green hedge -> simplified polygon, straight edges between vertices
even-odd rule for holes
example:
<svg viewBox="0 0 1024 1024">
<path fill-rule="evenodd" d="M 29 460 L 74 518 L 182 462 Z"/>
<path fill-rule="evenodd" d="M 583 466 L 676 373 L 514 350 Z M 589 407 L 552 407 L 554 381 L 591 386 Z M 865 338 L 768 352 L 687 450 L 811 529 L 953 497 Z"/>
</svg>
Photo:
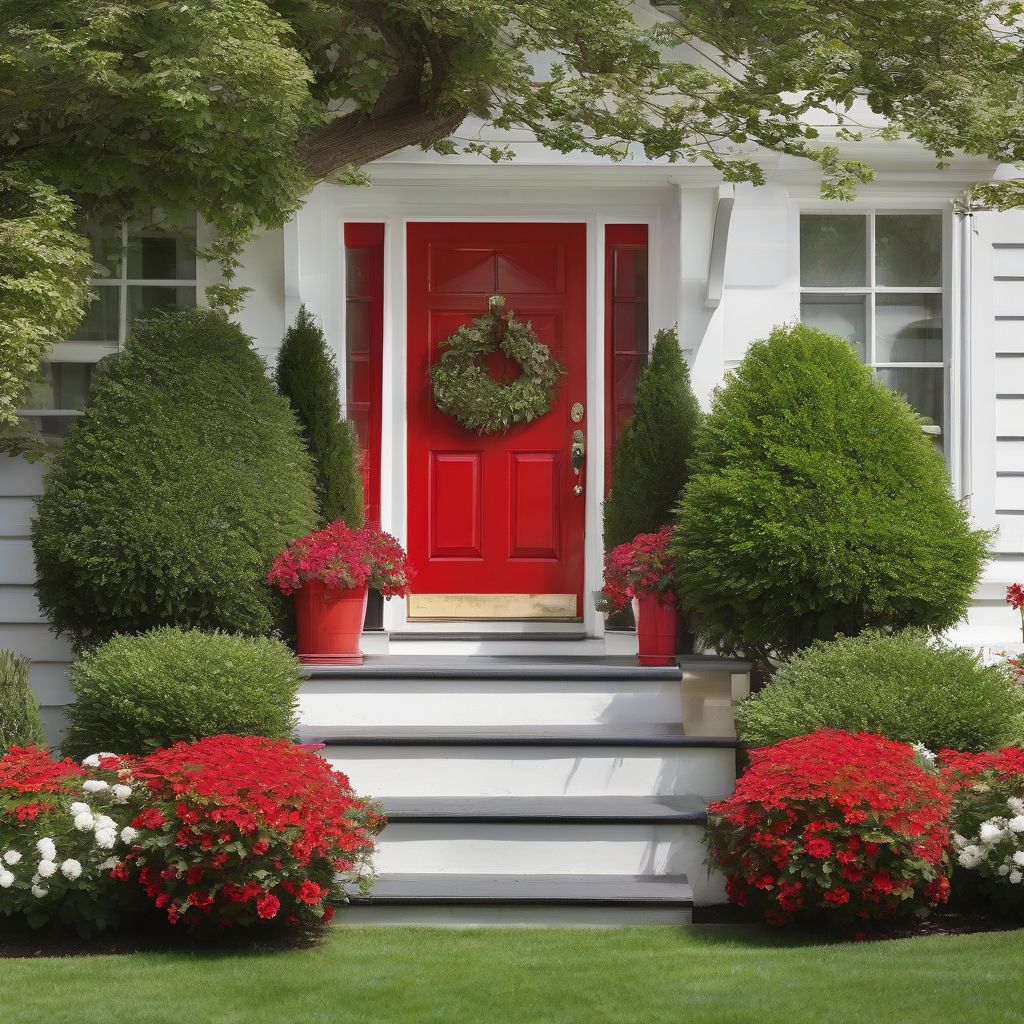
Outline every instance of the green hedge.
<svg viewBox="0 0 1024 1024">
<path fill-rule="evenodd" d="M 141 321 L 122 355 L 115 357 L 98 379 L 90 402 L 54 458 L 33 526 L 39 601 L 55 628 L 81 645 L 99 642 L 118 632 L 137 632 L 159 625 L 197 626 L 254 634 L 268 633 L 281 621 L 283 603 L 264 581 L 271 561 L 289 539 L 306 534 L 317 525 L 311 466 L 288 403 L 276 393 L 248 336 L 221 313 L 193 307 Z"/>
<path fill-rule="evenodd" d="M 975 751 L 991 749 L 1023 739 L 1024 696 L 1001 665 L 984 667 L 972 651 L 935 642 L 917 631 L 894 634 L 867 632 L 858 636 L 813 644 L 782 667 L 766 687 L 735 710 L 740 739 L 753 746 L 767 745 L 821 728 L 878 733 L 893 740 L 923 743 L 934 752 L 944 748 Z"/>
<path fill-rule="evenodd" d="M 611 490 L 604 504 L 604 543 L 606 552 L 642 533 L 655 532 L 672 521 L 673 508 L 688 477 L 688 461 L 692 452 L 694 437 L 702 418 L 675 329 L 664 329 L 657 332 L 650 362 L 643 370 L 637 383 L 632 416 L 625 426 L 614 451 Z"/>
<path fill-rule="evenodd" d="M 29 677 L 29 661 L 8 650 L 0 650 L 0 756 L 11 746 L 46 745 L 40 714 L 39 707 L 31 691 Z"/>
<path fill-rule="evenodd" d="M 754 343 L 742 363 L 718 392 L 698 437 L 689 480 L 678 506 L 674 548 L 678 561 L 678 587 L 687 605 L 701 616 L 704 639 L 721 650 L 788 656 L 814 640 L 856 634 L 870 627 L 920 627 L 940 633 L 964 616 L 987 558 L 988 534 L 970 529 L 967 508 L 954 498 L 943 459 L 923 433 L 918 416 L 904 400 L 876 379 L 844 340 L 801 324 L 774 329 L 768 339 Z"/>
<path fill-rule="evenodd" d="M 338 374 L 333 355 L 329 352 L 323 333 L 305 306 L 301 306 L 295 323 L 287 331 L 278 355 L 276 381 L 279 391 L 287 398 L 301 425 L 304 438 L 315 465 L 317 497 L 323 524 L 340 519 L 353 529 L 363 525 L 365 513 L 363 486 L 358 464 L 358 445 L 351 423 L 342 418 L 338 389 Z"/>
<path fill-rule="evenodd" d="M 61 750 L 77 759 L 94 752 L 145 753 L 180 740 L 189 741 L 226 733 L 290 739 L 294 731 L 297 693 L 302 677 L 301 665 L 284 643 L 272 638 L 256 638 L 167 627 L 132 636 L 119 635 L 76 660 L 69 673 L 76 700 L 68 709 L 69 726 Z"/>
</svg>

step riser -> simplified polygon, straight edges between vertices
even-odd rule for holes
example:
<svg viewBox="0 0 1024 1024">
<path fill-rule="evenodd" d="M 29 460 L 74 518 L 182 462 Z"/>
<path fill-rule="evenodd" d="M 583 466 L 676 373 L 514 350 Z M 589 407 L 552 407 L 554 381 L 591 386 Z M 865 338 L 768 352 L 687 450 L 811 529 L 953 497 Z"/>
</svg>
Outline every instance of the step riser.
<svg viewBox="0 0 1024 1024">
<path fill-rule="evenodd" d="M 336 769 L 348 775 L 356 791 L 376 798 L 434 796 L 616 796 L 693 795 L 708 800 L 722 798 L 731 793 L 735 778 L 735 751 L 730 748 L 567 748 L 419 747 L 328 747 L 323 753 Z"/>
<path fill-rule="evenodd" d="M 300 725 L 329 731 L 333 726 L 372 727 L 418 726 L 473 726 L 642 724 L 666 724 L 679 722 L 684 703 L 680 685 L 671 681 L 566 683 L 555 680 L 521 681 L 429 680 L 396 681 L 373 685 L 354 678 L 350 684 L 340 680 L 304 683 L 299 696 Z"/>
<path fill-rule="evenodd" d="M 506 639 L 497 634 L 485 639 L 460 640 L 456 639 L 439 640 L 410 638 L 392 639 L 388 646 L 388 654 L 428 658 L 433 657 L 586 657 L 601 657 L 607 653 L 604 639 L 590 638 L 583 640 L 528 640 Z"/>
<path fill-rule="evenodd" d="M 702 825 L 486 824 L 467 822 L 447 824 L 392 823 L 380 836 L 373 866 L 379 873 L 404 873 L 408 872 L 470 874 L 497 872 L 516 875 L 549 874 L 647 875 L 685 874 L 694 890 L 694 899 L 697 904 L 719 901 L 725 896 L 722 881 L 718 876 L 708 878 L 701 841 Z"/>
<path fill-rule="evenodd" d="M 352 905 L 341 909 L 336 920 L 336 926 L 412 926 L 462 928 L 485 927 L 571 927 L 610 928 L 632 926 L 684 926 L 692 923 L 692 913 L 689 909 L 627 908 L 575 906 L 543 907 L 498 906 L 492 907 L 404 906 L 398 907 Z"/>
</svg>

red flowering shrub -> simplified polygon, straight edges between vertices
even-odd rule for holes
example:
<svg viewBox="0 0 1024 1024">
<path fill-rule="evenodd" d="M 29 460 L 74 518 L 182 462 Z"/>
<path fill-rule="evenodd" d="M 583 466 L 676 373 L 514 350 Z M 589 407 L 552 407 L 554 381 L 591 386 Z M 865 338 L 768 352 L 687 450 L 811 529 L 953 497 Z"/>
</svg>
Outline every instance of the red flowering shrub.
<svg viewBox="0 0 1024 1024">
<path fill-rule="evenodd" d="M 368 868 L 375 837 L 386 821 L 370 803 L 355 796 L 346 777 L 313 753 L 282 740 L 224 735 L 188 744 L 180 743 L 130 762 L 133 779 L 149 788 L 146 806 L 130 823 L 136 832 L 131 853 L 112 872 L 113 877 L 138 884 L 155 907 L 165 912 L 170 923 L 237 925 L 282 918 L 291 924 L 329 921 L 334 913 L 332 902 L 345 898 L 338 873 L 369 884 Z"/>
<path fill-rule="evenodd" d="M 617 546 L 605 555 L 603 588 L 598 601 L 598 610 L 611 613 L 626 608 L 634 597 L 658 593 L 668 593 L 674 584 L 675 562 L 667 554 L 672 535 L 672 527 L 666 526 L 657 532 L 637 535 L 632 541 Z"/>
<path fill-rule="evenodd" d="M 288 542 L 286 550 L 275 558 L 267 577 L 269 583 L 276 586 L 286 595 L 292 594 L 308 580 L 321 580 L 329 587 L 341 589 L 357 588 L 366 585 L 387 597 L 407 595 L 411 572 L 404 549 L 394 537 L 372 525 L 352 529 L 339 519 L 321 530 Z"/>
<path fill-rule="evenodd" d="M 1014 583 L 1007 588 L 1006 600 L 1011 607 L 1020 612 L 1022 623 L 1022 634 L 1024 634 L 1024 587 L 1019 583 Z"/>
<path fill-rule="evenodd" d="M 925 913 L 929 906 L 948 899 L 947 861 L 949 796 L 938 777 L 918 765 L 912 747 L 871 734 L 852 734 L 837 730 L 807 734 L 750 752 L 751 766 L 738 782 L 733 797 L 710 805 L 705 841 L 709 864 L 725 873 L 730 901 L 759 911 L 770 924 L 786 924 L 794 918 L 822 912 L 851 922 L 882 918 L 904 912 Z"/>
</svg>

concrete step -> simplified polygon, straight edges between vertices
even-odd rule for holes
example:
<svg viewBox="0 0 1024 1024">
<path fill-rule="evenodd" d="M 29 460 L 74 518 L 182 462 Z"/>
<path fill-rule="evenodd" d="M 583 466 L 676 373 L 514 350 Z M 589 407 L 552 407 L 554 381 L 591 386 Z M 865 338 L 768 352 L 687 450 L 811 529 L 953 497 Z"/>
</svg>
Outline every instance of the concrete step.
<svg viewBox="0 0 1024 1024">
<path fill-rule="evenodd" d="M 690 736 L 676 725 L 629 725 L 418 728 L 414 727 L 302 730 L 303 741 L 325 742 L 324 756 L 351 779 L 356 791 L 382 799 L 400 797 L 470 797 L 673 796 L 715 799 L 729 795 L 734 784 L 737 741 L 732 737 Z"/>
<path fill-rule="evenodd" d="M 473 874 L 497 871 L 523 876 L 554 874 L 648 875 L 685 874 L 691 877 L 697 903 L 719 902 L 724 892 L 719 876 L 709 879 L 703 864 L 705 853 L 702 845 L 703 825 L 696 822 L 665 823 L 575 822 L 525 822 L 483 823 L 454 820 L 446 822 L 391 822 L 380 835 L 373 865 L 379 873 Z"/>
<path fill-rule="evenodd" d="M 744 662 L 713 658 L 687 658 L 678 665 L 661 668 L 639 667 L 633 658 L 565 658 L 395 657 L 369 658 L 361 667 L 312 666 L 299 694 L 300 723 L 310 729 L 329 730 L 335 726 L 430 726 L 589 725 L 620 723 L 685 723 L 690 734 L 723 735 L 733 734 L 732 702 L 745 696 L 749 685 L 749 666 Z"/>
<path fill-rule="evenodd" d="M 522 876 L 509 874 L 427 874 L 419 872 L 381 874 L 369 898 L 353 894 L 351 904 L 340 919 L 343 923 L 444 925 L 559 926 L 616 926 L 632 924 L 689 924 L 692 916 L 693 892 L 684 875 L 643 876 L 552 874 Z"/>
</svg>

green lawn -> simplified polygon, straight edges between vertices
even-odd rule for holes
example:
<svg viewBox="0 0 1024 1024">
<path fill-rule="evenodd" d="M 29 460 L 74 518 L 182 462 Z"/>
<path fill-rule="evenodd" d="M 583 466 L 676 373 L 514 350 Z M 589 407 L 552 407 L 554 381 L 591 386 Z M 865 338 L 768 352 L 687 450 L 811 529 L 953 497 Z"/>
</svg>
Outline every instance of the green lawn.
<svg viewBox="0 0 1024 1024">
<path fill-rule="evenodd" d="M 321 948 L 272 953 L 139 953 L 121 956 L 0 960 L 0 1019 L 6 1024 L 182 1024 L 313 1024 L 317 1022 L 444 1022 L 448 1024 L 671 1022 L 678 1024 L 757 1024 L 815 1022 L 891 1024 L 1020 1021 L 1020 984 L 1024 977 L 1024 931 L 853 944 L 793 945 L 774 933 L 721 926 L 688 929 L 654 928 L 611 930 L 475 930 L 334 928 Z"/>
</svg>

